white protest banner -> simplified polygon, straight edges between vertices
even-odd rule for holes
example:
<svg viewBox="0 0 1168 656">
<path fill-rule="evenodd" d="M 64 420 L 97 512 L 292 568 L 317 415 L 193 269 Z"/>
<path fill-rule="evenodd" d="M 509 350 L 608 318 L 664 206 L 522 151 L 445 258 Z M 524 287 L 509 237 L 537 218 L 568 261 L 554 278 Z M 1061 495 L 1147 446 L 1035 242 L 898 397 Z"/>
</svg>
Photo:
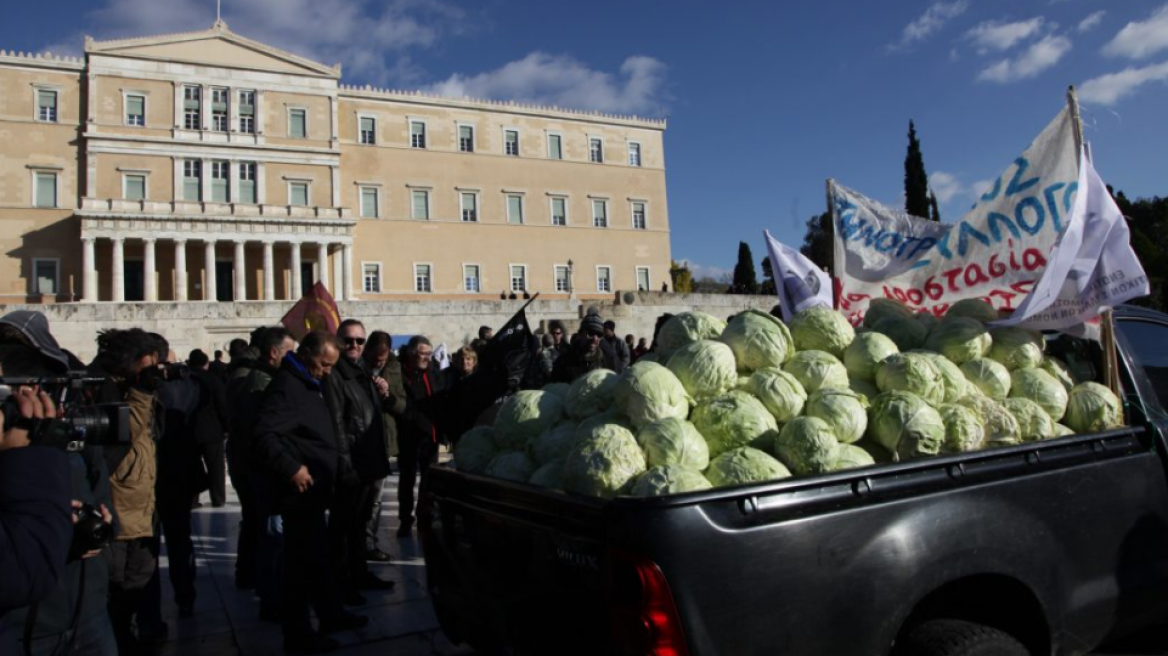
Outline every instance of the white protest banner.
<svg viewBox="0 0 1168 656">
<path fill-rule="evenodd" d="M 820 305 L 832 308 L 832 286 L 830 277 L 802 253 L 775 240 L 768 231 L 764 230 L 772 268 L 776 280 L 781 310 L 784 321 L 790 321 L 796 313 L 809 307 Z"/>
<path fill-rule="evenodd" d="M 1081 325 L 1100 315 L 1103 310 L 1123 302 L 1150 293 L 1149 281 L 1130 243 L 1130 234 L 1125 218 L 1088 158 L 1084 156 L 1080 167 L 1079 190 L 1064 232 L 1051 252 L 1049 264 L 1029 294 L 1010 317 L 992 323 L 996 326 L 1018 325 L 1037 330 L 1057 330 Z"/>
<path fill-rule="evenodd" d="M 978 200 L 971 210 L 957 223 L 936 223 L 884 206 L 838 184 L 829 181 L 829 200 L 834 222 L 835 248 L 834 272 L 839 290 L 839 308 L 856 325 L 861 321 L 871 298 L 889 297 L 900 300 L 913 309 L 942 315 L 954 301 L 981 297 L 1000 309 L 1014 309 L 1046 268 L 1048 253 L 1062 230 L 1078 189 L 1077 144 L 1077 113 L 1066 107 Z"/>
</svg>

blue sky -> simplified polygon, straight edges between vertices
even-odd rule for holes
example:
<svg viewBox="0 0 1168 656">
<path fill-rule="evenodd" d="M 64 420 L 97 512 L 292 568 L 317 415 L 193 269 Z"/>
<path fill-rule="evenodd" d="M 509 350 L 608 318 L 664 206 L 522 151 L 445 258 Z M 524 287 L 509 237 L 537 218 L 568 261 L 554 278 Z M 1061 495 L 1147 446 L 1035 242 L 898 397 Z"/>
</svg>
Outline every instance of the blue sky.
<svg viewBox="0 0 1168 656">
<path fill-rule="evenodd" d="M 1168 4 L 1163 0 L 964 0 L 830 3 L 745 1 L 718 4 L 691 0 L 557 0 L 223 0 L 223 17 L 238 33 L 330 63 L 344 63 L 346 82 L 539 102 L 669 118 L 665 147 L 674 258 L 691 261 L 697 273 L 717 275 L 733 268 L 739 239 L 749 242 L 757 260 L 765 253 L 761 234 L 764 227 L 789 244 L 801 244 L 805 219 L 824 210 L 824 180 L 829 177 L 889 204 L 900 204 L 908 119 L 915 119 L 926 163 L 946 220 L 957 220 L 983 182 L 995 178 L 1061 108 L 1067 85 L 1079 86 L 1087 137 L 1094 144 L 1096 165 L 1105 179 L 1132 197 L 1168 194 Z M 103 38 L 204 29 L 214 20 L 214 0 L 60 0 L 9 6 L 0 27 L 0 48 L 79 53 L 84 33 Z"/>
</svg>

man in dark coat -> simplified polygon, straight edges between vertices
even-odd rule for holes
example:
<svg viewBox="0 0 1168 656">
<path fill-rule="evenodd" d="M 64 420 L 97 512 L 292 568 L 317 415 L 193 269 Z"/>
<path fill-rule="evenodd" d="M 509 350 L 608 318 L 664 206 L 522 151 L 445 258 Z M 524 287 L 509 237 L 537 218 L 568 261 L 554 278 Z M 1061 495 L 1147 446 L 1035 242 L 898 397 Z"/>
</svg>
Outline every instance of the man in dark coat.
<svg viewBox="0 0 1168 656">
<path fill-rule="evenodd" d="M 370 374 L 379 395 L 385 435 L 387 460 L 399 456 L 399 441 L 396 417 L 401 415 L 406 407 L 406 396 L 402 381 L 401 364 L 393 350 L 391 336 L 382 331 L 375 331 L 369 335 L 362 354 L 366 369 Z M 382 511 L 381 497 L 385 478 L 374 482 L 375 491 L 373 508 L 366 526 L 366 557 L 368 561 L 388 562 L 393 556 L 379 547 L 380 520 Z"/>
<path fill-rule="evenodd" d="M 403 350 L 402 382 L 406 395 L 406 409 L 397 419 L 400 446 L 398 495 L 400 524 L 397 534 L 400 538 L 409 536 L 414 522 L 414 488 L 419 475 L 423 476 L 436 455 L 441 432 L 438 420 L 443 397 L 442 377 L 436 364 L 432 361 L 433 349 L 429 338 L 419 335 L 411 338 Z"/>
<path fill-rule="evenodd" d="M 199 387 L 201 401 L 192 418 L 192 428 L 194 439 L 199 449 L 207 474 L 207 483 L 213 507 L 223 507 L 226 503 L 226 476 L 225 443 L 229 421 L 226 397 L 226 386 L 222 379 L 210 371 L 210 362 L 205 352 L 197 349 L 191 352 L 188 364 L 192 373 L 192 378 Z"/>
<path fill-rule="evenodd" d="M 619 374 L 623 372 L 630 364 L 630 350 L 626 342 L 616 335 L 615 330 L 616 326 L 615 322 L 608 320 L 603 323 L 603 334 L 600 346 L 605 367 Z"/>
<path fill-rule="evenodd" d="M 605 367 L 603 353 L 600 347 L 604 332 L 603 322 L 598 315 L 589 314 L 582 320 L 580 333 L 573 339 L 569 351 L 556 359 L 552 374 L 552 382 L 571 383 L 577 378 L 593 370 Z"/>
<path fill-rule="evenodd" d="M 206 486 L 206 474 L 193 428 L 195 415 L 202 402 L 200 386 L 189 369 L 171 368 L 168 380 L 159 388 L 157 396 L 162 413 L 162 434 L 158 444 L 158 476 L 156 488 L 157 507 L 166 543 L 170 579 L 173 587 L 180 617 L 191 617 L 195 598 L 195 555 L 191 532 L 191 502 Z"/>
<path fill-rule="evenodd" d="M 340 346 L 334 335 L 316 331 L 305 336 L 296 352 L 288 354 L 266 392 L 255 429 L 257 456 L 265 469 L 272 473 L 275 485 L 265 491 L 265 500 L 279 509 L 282 516 L 285 539 L 280 616 L 283 627 L 285 651 L 292 653 L 321 653 L 337 649 L 338 643 L 325 634 L 366 625 L 369 618 L 345 612 L 341 606 L 331 571 L 325 512 L 333 500 L 338 464 L 337 436 L 323 393 L 322 379 L 328 375 L 340 357 Z M 308 618 L 311 603 L 319 620 L 319 629 L 314 631 Z"/>
</svg>

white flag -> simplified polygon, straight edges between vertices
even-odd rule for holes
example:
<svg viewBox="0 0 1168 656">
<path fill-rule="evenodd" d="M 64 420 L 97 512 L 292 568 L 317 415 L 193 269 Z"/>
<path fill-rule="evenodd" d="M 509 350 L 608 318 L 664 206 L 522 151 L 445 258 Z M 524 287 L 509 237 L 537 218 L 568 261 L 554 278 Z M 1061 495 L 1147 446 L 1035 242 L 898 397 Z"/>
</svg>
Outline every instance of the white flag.
<svg viewBox="0 0 1168 656">
<path fill-rule="evenodd" d="M 1033 329 L 1057 330 L 1084 324 L 1107 308 L 1149 293 L 1149 281 L 1130 243 L 1130 233 L 1123 215 L 1087 156 L 1081 155 L 1079 190 L 1065 230 L 1052 250 L 1047 268 L 1012 316 L 992 324 L 1002 326 L 1019 325 Z"/>
<path fill-rule="evenodd" d="M 832 307 L 832 285 L 830 277 L 814 263 L 797 250 L 791 248 L 775 240 L 768 231 L 764 230 L 783 317 L 784 321 L 790 321 L 795 314 L 804 309 L 820 305 Z"/>
</svg>

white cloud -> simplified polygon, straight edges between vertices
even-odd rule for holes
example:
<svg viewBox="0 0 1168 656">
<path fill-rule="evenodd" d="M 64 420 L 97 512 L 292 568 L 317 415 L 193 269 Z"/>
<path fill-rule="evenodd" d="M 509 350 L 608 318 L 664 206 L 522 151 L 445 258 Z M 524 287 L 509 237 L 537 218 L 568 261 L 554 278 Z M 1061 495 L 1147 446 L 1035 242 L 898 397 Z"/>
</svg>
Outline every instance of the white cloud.
<svg viewBox="0 0 1168 656">
<path fill-rule="evenodd" d="M 1039 33 L 1044 23 L 1044 18 L 1037 17 L 1029 20 L 1007 23 L 1003 23 L 996 21 L 989 21 L 981 23 L 967 32 L 966 37 L 975 43 L 980 54 L 985 54 L 991 51 L 1003 52 L 1010 49 L 1019 43 Z"/>
<path fill-rule="evenodd" d="M 510 62 L 497 69 L 473 75 L 456 74 L 426 88 L 429 92 L 450 97 L 472 97 L 513 100 L 538 104 L 545 104 L 618 113 L 661 113 L 666 65 L 652 57 L 636 56 L 626 59 L 617 74 L 595 70 L 569 56 L 535 52 L 519 60 Z"/>
<path fill-rule="evenodd" d="M 1104 10 L 1099 10 L 1091 14 L 1082 20 L 1078 25 L 1076 29 L 1078 33 L 1085 33 L 1099 25 L 1106 13 Z"/>
<path fill-rule="evenodd" d="M 1103 75 L 1084 82 L 1078 89 L 1078 98 L 1082 101 L 1088 103 L 1098 103 L 1102 105 L 1113 105 L 1123 98 L 1135 92 L 1138 87 L 1151 82 L 1168 82 L 1168 61 L 1164 63 L 1137 68 L 1128 68 L 1120 72 Z"/>
<path fill-rule="evenodd" d="M 1103 53 L 1109 56 L 1119 56 L 1135 59 L 1146 58 L 1160 51 L 1168 48 L 1168 3 L 1154 11 L 1147 21 L 1139 22 L 1129 22 L 1103 49 Z"/>
<path fill-rule="evenodd" d="M 1002 60 L 997 63 L 982 70 L 977 80 L 1001 83 L 1013 82 L 1034 77 L 1055 65 L 1072 49 L 1071 40 L 1063 36 L 1049 35 L 1028 47 L 1022 54 L 1015 58 Z"/>
<path fill-rule="evenodd" d="M 941 204 L 947 204 L 956 197 L 967 193 L 966 189 L 959 180 L 956 175 L 941 171 L 937 171 L 929 176 L 929 188 Z"/>
<path fill-rule="evenodd" d="M 904 27 L 900 41 L 889 46 L 890 51 L 901 50 L 926 39 L 933 34 L 943 28 L 946 23 L 964 13 L 969 8 L 969 0 L 954 0 L 950 2 L 939 1 L 933 4 L 919 17 Z"/>
<path fill-rule="evenodd" d="M 728 281 L 732 279 L 733 275 L 733 269 L 729 268 L 710 265 L 703 265 L 687 259 L 684 259 L 678 262 L 690 270 L 692 277 L 695 281 L 708 279 L 718 281 Z"/>
<path fill-rule="evenodd" d="M 987 192 L 988 192 L 997 180 L 979 180 L 974 182 L 969 185 L 969 190 L 974 196 L 975 201 Z"/>
</svg>

